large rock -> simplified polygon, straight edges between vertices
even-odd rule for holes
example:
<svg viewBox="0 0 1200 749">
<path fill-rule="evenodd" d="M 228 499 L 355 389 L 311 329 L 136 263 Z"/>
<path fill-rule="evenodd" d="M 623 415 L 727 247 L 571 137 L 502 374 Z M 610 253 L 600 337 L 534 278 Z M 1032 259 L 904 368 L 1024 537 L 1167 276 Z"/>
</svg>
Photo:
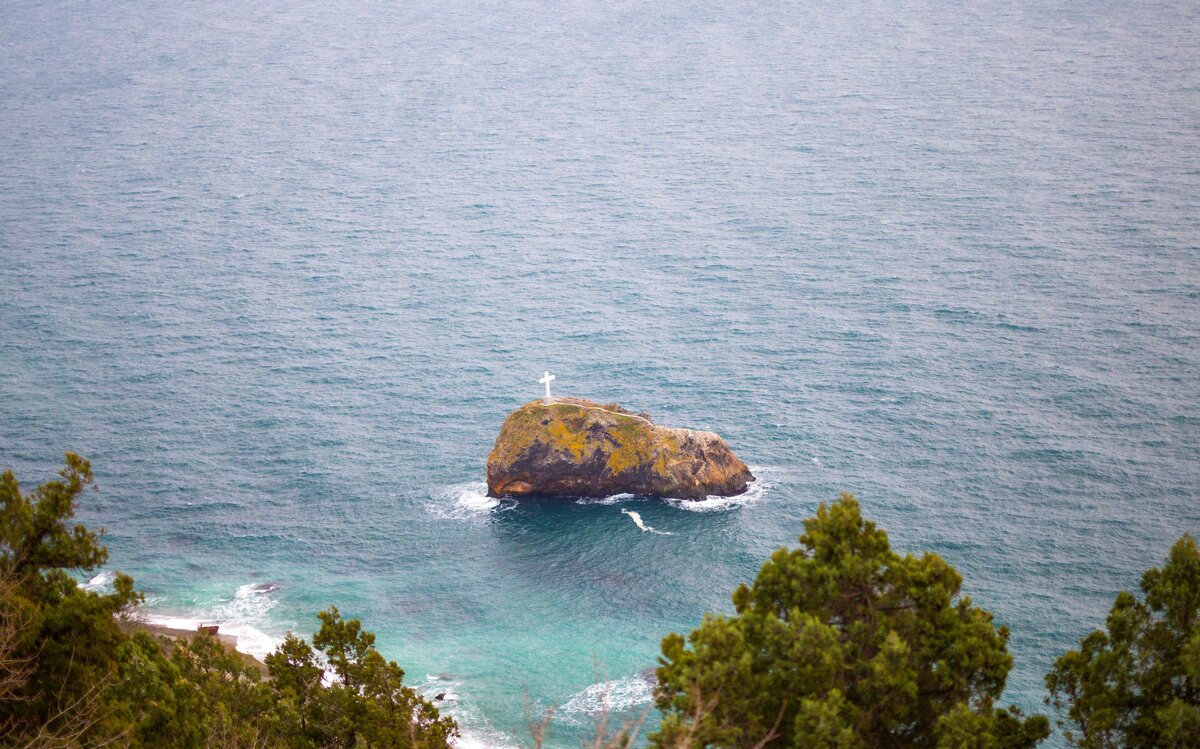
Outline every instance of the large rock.
<svg viewBox="0 0 1200 749">
<path fill-rule="evenodd" d="M 566 397 L 549 403 L 539 400 L 526 403 L 511 414 L 504 423 L 487 463 L 488 488 L 490 496 L 521 495 L 606 496 L 625 493 L 696 499 L 711 495 L 733 496 L 744 492 L 754 476 L 716 433 L 657 426 L 644 414 L 635 414 L 613 404 L 606 405 Z"/>
</svg>

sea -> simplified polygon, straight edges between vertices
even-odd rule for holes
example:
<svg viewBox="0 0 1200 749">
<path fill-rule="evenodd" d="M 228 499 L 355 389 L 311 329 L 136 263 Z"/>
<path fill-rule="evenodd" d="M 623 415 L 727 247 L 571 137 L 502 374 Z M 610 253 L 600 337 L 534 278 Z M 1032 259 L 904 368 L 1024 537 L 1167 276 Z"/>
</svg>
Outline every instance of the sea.
<svg viewBox="0 0 1200 749">
<path fill-rule="evenodd" d="M 80 579 L 102 590 L 116 569 L 134 575 L 153 621 L 220 624 L 249 653 L 265 654 L 289 631 L 310 637 L 325 606 L 359 618 L 414 685 L 460 721 L 466 748 L 528 745 L 527 717 L 552 709 L 548 746 L 578 746 L 601 718 L 635 719 L 648 709 L 661 638 L 731 609 L 730 595 L 777 547 L 793 545 L 819 504 L 850 490 L 901 552 L 940 554 L 964 575 L 964 593 L 1011 631 L 1007 702 L 1044 712 L 1044 674 L 1183 533 L 1200 531 L 1200 4 L 1183 0 L 827 1 L 259 0 L 7 0 L 0 5 L 0 467 L 14 469 L 26 489 L 53 477 L 67 449 L 91 459 L 99 489 L 80 498 L 79 521 L 105 529 L 110 562 Z M 487 498 L 485 459 L 508 412 L 541 394 L 543 371 L 555 373 L 554 393 L 620 403 L 666 424 L 718 431 L 759 478 L 744 497 L 690 502 L 625 496 L 579 501 Z"/>
</svg>

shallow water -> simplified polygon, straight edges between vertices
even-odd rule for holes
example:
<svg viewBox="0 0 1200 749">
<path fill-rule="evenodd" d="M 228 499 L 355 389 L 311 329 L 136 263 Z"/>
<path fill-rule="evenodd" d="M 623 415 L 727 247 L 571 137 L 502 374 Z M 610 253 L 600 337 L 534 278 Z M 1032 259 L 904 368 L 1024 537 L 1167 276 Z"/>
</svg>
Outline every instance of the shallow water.
<svg viewBox="0 0 1200 749">
<path fill-rule="evenodd" d="M 67 2 L 14 0 L 0 10 L 0 460 L 31 485 L 50 476 L 67 448 L 92 458 L 103 491 L 87 497 L 83 520 L 108 526 L 112 565 L 136 576 L 156 615 L 227 622 L 254 648 L 290 629 L 311 633 L 315 611 L 331 603 L 364 620 L 416 684 L 448 699 L 475 742 L 510 744 L 523 733 L 522 701 L 564 705 L 553 739 L 572 745 L 604 701 L 637 713 L 662 635 L 691 628 L 781 544 L 792 543 L 818 502 L 852 489 L 902 550 L 939 552 L 964 573 L 968 592 L 1013 630 L 1009 697 L 1028 710 L 1041 706 L 1042 673 L 1183 530 L 1200 531 L 1200 252 L 1200 81 L 1195 4 L 1084 2 L 710 4 L 536 3 Z M 718 430 L 764 480 L 748 500 L 690 505 L 623 497 L 606 502 L 493 502 L 482 495 L 483 461 L 506 413 L 537 394 L 543 369 L 556 373 L 556 392 L 622 403 L 668 424 Z M 665 534 L 642 532 L 623 509 Z"/>
</svg>

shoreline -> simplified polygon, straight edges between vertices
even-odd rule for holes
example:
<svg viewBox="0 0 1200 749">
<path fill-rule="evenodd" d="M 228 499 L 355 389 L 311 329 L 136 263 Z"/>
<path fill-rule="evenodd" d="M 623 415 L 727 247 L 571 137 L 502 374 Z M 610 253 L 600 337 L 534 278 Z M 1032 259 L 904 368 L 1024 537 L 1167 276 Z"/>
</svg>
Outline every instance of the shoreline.
<svg viewBox="0 0 1200 749">
<path fill-rule="evenodd" d="M 152 621 L 141 611 L 133 618 L 120 620 L 120 627 L 130 635 L 138 631 L 145 631 L 161 643 L 166 651 L 168 645 L 166 641 L 189 640 L 198 634 L 198 626 L 221 626 L 213 625 L 197 624 L 197 629 L 191 629 Z M 514 744 L 497 740 L 486 731 L 478 732 L 459 725 L 460 735 L 451 745 L 456 749 L 513 749 Z M 235 654 L 248 664 L 253 664 L 260 672 L 263 680 L 270 680 L 269 671 L 263 659 L 251 654 L 237 649 L 239 638 L 236 634 L 222 633 L 219 628 L 214 637 L 231 653 Z M 448 710 L 449 703 L 439 702 L 435 705 L 457 720 L 462 719 Z"/>
<path fill-rule="evenodd" d="M 187 629 L 149 621 L 143 618 L 134 618 L 121 621 L 121 626 L 127 633 L 132 634 L 137 631 L 143 631 L 160 640 L 181 640 L 189 641 L 199 633 L 199 629 Z M 252 654 L 238 650 L 238 636 L 231 634 L 221 633 L 218 625 L 204 625 L 208 626 L 218 626 L 218 632 L 212 636 L 231 653 L 235 654 L 247 664 L 253 664 L 261 673 L 264 678 L 269 678 L 267 666 L 264 660 Z"/>
<path fill-rule="evenodd" d="M 177 628 L 145 621 L 135 620 L 130 623 L 130 628 L 146 631 L 153 635 L 167 637 L 173 639 L 190 639 L 197 634 L 199 630 L 192 630 L 181 628 Z M 229 649 L 236 650 L 237 636 L 221 633 L 219 629 L 214 637 Z M 241 653 L 245 656 L 250 654 Z"/>
</svg>

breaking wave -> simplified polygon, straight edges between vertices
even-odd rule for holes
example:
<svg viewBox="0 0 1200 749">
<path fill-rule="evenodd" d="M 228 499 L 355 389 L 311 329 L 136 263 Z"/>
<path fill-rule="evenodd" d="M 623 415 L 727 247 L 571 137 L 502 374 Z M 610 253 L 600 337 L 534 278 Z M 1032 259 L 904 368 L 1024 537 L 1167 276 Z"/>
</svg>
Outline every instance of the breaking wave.
<svg viewBox="0 0 1200 749">
<path fill-rule="evenodd" d="M 557 711 L 557 715 L 568 723 L 583 723 L 595 716 L 622 712 L 650 704 L 653 698 L 653 680 L 644 673 L 636 676 L 594 684 L 577 693 L 567 700 Z"/>
<path fill-rule="evenodd" d="M 238 651 L 252 656 L 260 660 L 275 651 L 281 641 L 248 624 L 230 621 L 218 621 L 215 617 L 202 619 L 143 613 L 142 620 L 148 624 L 173 629 L 195 632 L 199 626 L 217 624 L 218 634 L 233 636 L 236 641 L 235 647 Z"/>
<path fill-rule="evenodd" d="M 282 588 L 282 584 L 275 582 L 247 583 L 236 588 L 232 597 L 221 601 L 208 610 L 177 615 L 143 609 L 140 613 L 141 620 L 151 625 L 193 632 L 202 625 L 217 625 L 219 634 L 235 637 L 237 650 L 261 660 L 276 649 L 281 640 L 270 635 L 259 627 L 267 625 L 267 613 L 279 603 L 271 594 Z"/>
<path fill-rule="evenodd" d="M 235 599 L 239 599 L 259 595 L 267 595 L 283 587 L 281 583 L 270 582 L 268 583 L 260 583 L 246 584 L 239 587 L 235 592 Z"/>
<path fill-rule="evenodd" d="M 582 497 L 575 500 L 575 503 L 581 505 L 589 505 L 593 504 L 602 505 L 611 505 L 629 501 L 641 501 L 649 498 L 643 496 L 627 493 L 622 493 L 599 498 L 587 497 Z"/>
<path fill-rule="evenodd" d="M 460 691 L 462 684 L 456 677 L 450 674 L 427 674 L 423 682 L 416 686 L 417 691 L 436 706 L 441 713 L 451 716 L 459 723 L 460 735 L 450 743 L 457 749 L 518 749 L 521 744 L 502 732 L 492 728 L 469 699 L 465 698 Z"/>
<path fill-rule="evenodd" d="M 763 498 L 774 485 L 770 479 L 773 469 L 766 467 L 759 467 L 751 466 L 751 471 L 756 477 L 755 481 L 749 484 L 747 491 L 739 495 L 728 497 L 711 495 L 701 500 L 693 500 L 678 498 L 667 498 L 666 502 L 675 508 L 694 512 L 719 512 L 737 509 L 755 503 Z"/>
<path fill-rule="evenodd" d="M 463 520 L 486 517 L 495 512 L 501 512 L 509 510 L 516 506 L 516 501 L 509 498 L 496 498 L 488 496 L 486 482 L 476 481 L 457 484 L 447 487 L 436 495 L 428 506 L 433 514 L 444 519 Z"/>
<path fill-rule="evenodd" d="M 83 589 L 96 592 L 108 590 L 114 581 L 115 577 L 115 572 L 105 570 L 94 575 L 82 584 Z"/>
</svg>

